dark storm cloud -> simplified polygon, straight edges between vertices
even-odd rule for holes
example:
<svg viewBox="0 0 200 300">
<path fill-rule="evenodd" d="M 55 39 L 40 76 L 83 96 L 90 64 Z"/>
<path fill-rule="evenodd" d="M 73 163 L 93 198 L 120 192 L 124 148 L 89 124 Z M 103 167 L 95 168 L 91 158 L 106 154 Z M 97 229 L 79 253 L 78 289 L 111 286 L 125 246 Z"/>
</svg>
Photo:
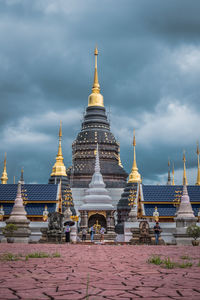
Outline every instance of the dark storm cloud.
<svg viewBox="0 0 200 300">
<path fill-rule="evenodd" d="M 57 151 L 57 135 L 59 120 L 63 119 L 63 151 L 67 166 L 71 160 L 71 144 L 79 131 L 83 112 L 91 89 L 93 77 L 93 48 L 97 42 L 99 49 L 99 78 L 107 112 L 110 106 L 112 129 L 121 143 L 121 157 L 128 172 L 130 171 L 132 159 L 132 130 L 134 126 L 138 135 L 137 152 L 138 165 L 143 177 L 149 180 L 159 181 L 160 176 L 166 172 L 168 156 L 175 161 L 176 167 L 180 168 L 182 164 L 182 148 L 186 148 L 188 156 L 188 167 L 194 167 L 196 163 L 194 151 L 196 139 L 200 139 L 195 123 L 200 113 L 200 89 L 199 85 L 200 65 L 200 21 L 199 17 L 200 1 L 171 0 L 165 1 L 156 0 L 124 1 L 74 1 L 54 0 L 32 1 L 9 0 L 0 2 L 0 97 L 1 101 L 0 120 L 1 137 L 0 154 L 2 158 L 3 152 L 8 151 L 8 170 L 10 178 L 23 166 L 29 182 L 47 182 Z M 118 128 L 118 118 L 120 112 L 122 128 Z"/>
</svg>

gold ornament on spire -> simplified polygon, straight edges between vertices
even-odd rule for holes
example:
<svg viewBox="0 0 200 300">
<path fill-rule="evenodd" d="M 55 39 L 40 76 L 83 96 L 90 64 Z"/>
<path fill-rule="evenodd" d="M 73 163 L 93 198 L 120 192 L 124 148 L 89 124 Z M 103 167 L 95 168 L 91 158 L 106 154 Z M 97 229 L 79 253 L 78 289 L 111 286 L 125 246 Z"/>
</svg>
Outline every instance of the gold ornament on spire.
<svg viewBox="0 0 200 300">
<path fill-rule="evenodd" d="M 123 168 L 123 167 L 120 156 L 120 143 L 119 145 L 118 158 L 118 165 Z"/>
<path fill-rule="evenodd" d="M 67 176 L 66 172 L 66 168 L 63 162 L 64 159 L 62 153 L 62 148 L 61 144 L 62 138 L 62 124 L 60 120 L 59 137 L 59 144 L 57 158 L 56 156 L 56 161 L 52 169 L 51 177 L 52 176 Z"/>
<path fill-rule="evenodd" d="M 136 144 L 135 133 L 135 128 L 134 131 L 133 143 L 134 151 L 134 157 L 133 164 L 131 172 L 129 176 L 129 178 L 128 182 L 131 183 L 141 183 L 141 176 L 138 171 L 136 160 L 136 153 L 135 148 Z"/>
<path fill-rule="evenodd" d="M 95 57 L 95 63 L 94 80 L 92 89 L 92 93 L 89 95 L 88 100 L 88 106 L 99 106 L 103 107 L 104 106 L 103 97 L 100 93 L 100 87 L 98 79 L 97 62 L 98 50 L 96 46 L 94 53 Z"/>
<path fill-rule="evenodd" d="M 199 145 L 197 141 L 197 152 L 196 150 L 197 156 L 198 165 L 197 178 L 196 185 L 200 185 L 200 173 L 199 158 L 200 150 L 199 149 Z"/>
<path fill-rule="evenodd" d="M 173 162 L 172 175 L 172 185 L 175 185 L 174 178 L 174 164 Z"/>
<path fill-rule="evenodd" d="M 183 161 L 184 165 L 183 176 L 183 185 L 188 185 L 186 173 L 186 165 L 185 162 L 186 164 L 185 150 L 183 153 Z"/>
<path fill-rule="evenodd" d="M 7 184 L 8 179 L 6 167 L 6 152 L 5 154 L 4 163 L 4 167 L 1 179 L 1 183 L 3 184 Z"/>
</svg>

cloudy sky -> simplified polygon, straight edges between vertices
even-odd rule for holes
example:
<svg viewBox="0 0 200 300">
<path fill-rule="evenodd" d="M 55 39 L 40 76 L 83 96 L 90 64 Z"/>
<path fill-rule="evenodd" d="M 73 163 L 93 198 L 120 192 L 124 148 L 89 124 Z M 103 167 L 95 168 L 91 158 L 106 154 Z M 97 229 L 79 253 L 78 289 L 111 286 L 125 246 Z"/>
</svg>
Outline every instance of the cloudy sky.
<svg viewBox="0 0 200 300">
<path fill-rule="evenodd" d="M 186 150 L 188 180 L 190 184 L 195 184 L 197 169 L 196 143 L 200 138 L 199 126 L 200 118 L 200 17 L 200 0 L 163 0 L 100 0 L 78 0 L 0 0 L 0 142 L 0 173 L 2 173 L 4 152 L 7 152 L 7 167 L 9 183 L 13 183 L 13 176 L 19 177 L 20 169 L 24 167 L 25 182 L 47 183 L 57 153 L 59 120 L 63 120 L 63 152 L 66 166 L 71 165 L 71 145 L 80 129 L 83 114 L 91 88 L 93 79 L 94 59 L 93 53 L 96 43 L 99 49 L 98 63 L 99 67 L 99 79 L 104 100 L 111 123 L 111 129 L 121 145 L 121 160 L 128 174 L 132 164 L 132 130 L 136 128 L 137 152 L 137 161 L 139 170 L 146 184 L 166 183 L 168 157 L 175 163 L 175 180 L 177 184 L 182 183 L 182 151 Z"/>
</svg>

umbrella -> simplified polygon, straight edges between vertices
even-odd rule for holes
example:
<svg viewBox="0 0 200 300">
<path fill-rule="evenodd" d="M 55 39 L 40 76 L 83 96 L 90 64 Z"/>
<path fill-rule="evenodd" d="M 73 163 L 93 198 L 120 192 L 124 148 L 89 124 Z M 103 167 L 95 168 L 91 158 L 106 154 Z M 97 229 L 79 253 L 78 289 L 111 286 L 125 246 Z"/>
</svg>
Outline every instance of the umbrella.
<svg viewBox="0 0 200 300">
<path fill-rule="evenodd" d="M 74 221 L 70 220 L 64 222 L 64 226 L 68 225 L 71 226 L 72 226 L 76 223 Z"/>
</svg>

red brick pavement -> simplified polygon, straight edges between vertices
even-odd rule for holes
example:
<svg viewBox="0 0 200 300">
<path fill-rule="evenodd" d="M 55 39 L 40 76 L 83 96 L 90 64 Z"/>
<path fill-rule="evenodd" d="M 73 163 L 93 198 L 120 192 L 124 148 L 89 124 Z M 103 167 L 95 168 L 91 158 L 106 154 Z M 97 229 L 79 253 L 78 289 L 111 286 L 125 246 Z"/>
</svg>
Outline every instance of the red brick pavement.
<svg viewBox="0 0 200 300">
<path fill-rule="evenodd" d="M 13 244 L 0 244 L 0 254 L 7 252 L 25 255 L 29 253 L 41 251 L 50 253 L 59 252 L 62 256 L 59 258 L 33 258 L 28 260 L 10 261 L 0 261 L 0 299 L 57 299 L 55 300 L 64 299 L 74 300 L 83 299 L 96 300 L 105 299 L 116 300 L 114 299 L 128 300 L 141 298 L 150 300 L 155 299 L 167 300 L 172 299 L 189 300 L 193 299 L 200 300 L 200 267 L 197 265 L 200 258 L 200 247 L 186 246 L 133 246 L 125 245 L 119 246 L 113 245 L 71 245 L 35 244 L 31 245 Z M 190 256 L 190 260 L 194 265 L 190 268 L 183 268 L 165 269 L 159 266 L 148 264 L 147 259 L 153 254 L 159 254 L 163 257 L 169 257 L 175 261 L 182 261 L 181 256 Z M 86 290 L 88 278 L 89 278 L 88 291 L 88 296 L 87 298 Z"/>
</svg>

